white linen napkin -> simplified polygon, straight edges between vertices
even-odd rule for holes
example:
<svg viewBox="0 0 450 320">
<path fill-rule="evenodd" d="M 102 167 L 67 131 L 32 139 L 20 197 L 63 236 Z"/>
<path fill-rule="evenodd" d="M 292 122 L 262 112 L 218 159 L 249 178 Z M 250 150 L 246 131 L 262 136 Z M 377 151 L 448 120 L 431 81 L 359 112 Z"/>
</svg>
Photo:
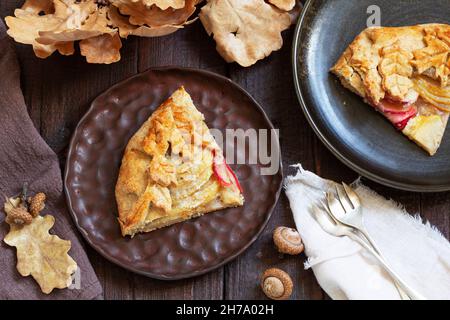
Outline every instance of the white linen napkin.
<svg viewBox="0 0 450 320">
<path fill-rule="evenodd" d="M 400 296 L 392 280 L 372 255 L 348 237 L 335 237 L 323 231 L 312 215 L 312 205 L 320 206 L 319 200 L 324 199 L 325 192 L 334 190 L 335 182 L 323 179 L 297 165 L 298 171 L 296 175 L 287 177 L 285 181 L 285 190 L 290 202 L 296 226 L 303 239 L 308 260 L 305 264 L 306 270 L 311 267 L 320 285 L 331 298 L 340 300 L 349 299 L 354 300 L 377 299 L 400 299 Z M 428 223 L 423 224 L 419 216 L 414 217 L 408 214 L 402 206 L 377 194 L 357 181 L 352 186 L 360 197 L 363 208 L 365 226 L 389 264 L 409 285 L 428 299 L 450 299 L 450 244 L 442 234 Z M 450 212 L 441 212 L 448 215 Z"/>
</svg>

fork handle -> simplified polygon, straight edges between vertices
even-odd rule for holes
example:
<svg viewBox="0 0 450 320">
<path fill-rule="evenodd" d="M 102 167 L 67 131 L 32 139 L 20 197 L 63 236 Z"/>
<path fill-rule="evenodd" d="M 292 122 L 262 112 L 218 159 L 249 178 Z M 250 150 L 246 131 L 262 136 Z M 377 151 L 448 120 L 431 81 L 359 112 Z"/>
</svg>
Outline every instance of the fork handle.
<svg viewBox="0 0 450 320">
<path fill-rule="evenodd" d="M 427 300 L 425 297 L 407 285 L 399 275 L 389 266 L 378 248 L 374 242 L 365 230 L 357 230 L 366 238 L 370 245 L 369 245 L 361 239 L 357 237 L 360 241 L 358 241 L 363 247 L 374 255 L 385 268 L 386 270 L 391 276 L 401 287 L 408 295 L 412 300 Z"/>
<path fill-rule="evenodd" d="M 377 258 L 377 259 L 382 258 L 382 256 L 378 257 L 375 253 L 376 252 L 374 248 L 370 247 L 370 245 L 354 232 L 348 231 L 347 236 L 358 243 L 362 246 Z M 394 278 L 394 282 L 395 286 L 397 289 L 400 296 L 401 300 L 411 300 L 411 299 L 406 293 L 404 290 Z"/>
</svg>

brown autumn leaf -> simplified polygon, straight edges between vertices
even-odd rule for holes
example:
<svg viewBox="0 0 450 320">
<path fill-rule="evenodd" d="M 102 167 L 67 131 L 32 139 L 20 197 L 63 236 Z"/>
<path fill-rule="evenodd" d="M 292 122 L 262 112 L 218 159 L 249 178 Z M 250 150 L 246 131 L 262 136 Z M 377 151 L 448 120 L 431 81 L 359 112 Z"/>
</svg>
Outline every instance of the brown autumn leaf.
<svg viewBox="0 0 450 320">
<path fill-rule="evenodd" d="M 106 34 L 100 35 L 96 37 L 85 39 L 80 42 L 80 47 L 81 55 L 85 56 L 88 63 L 97 63 L 110 64 L 121 60 L 120 49 L 122 45 L 119 35 L 116 33 L 112 35 Z"/>
<path fill-rule="evenodd" d="M 281 36 L 281 32 L 289 28 L 291 24 L 291 19 L 289 14 L 281 11 L 262 0 L 209 0 L 207 4 L 203 7 L 199 16 L 208 34 L 213 35 L 217 45 L 216 48 L 223 58 L 228 62 L 236 62 L 245 67 L 251 66 L 259 60 L 264 58 L 282 47 L 283 41 Z"/>
<path fill-rule="evenodd" d="M 165 26 L 172 25 L 177 26 L 185 24 L 189 18 L 196 10 L 196 5 L 200 2 L 197 0 L 186 0 L 185 6 L 183 8 L 175 10 L 171 9 L 163 10 L 155 6 L 149 7 L 145 6 L 142 2 L 132 2 L 132 0 L 111 0 L 111 2 L 114 6 L 118 7 L 121 14 L 130 16 L 129 21 L 131 24 L 141 26 L 146 25 L 152 27 Z"/>
<path fill-rule="evenodd" d="M 76 0 L 52 0 L 54 4 L 55 10 L 55 15 L 64 19 L 70 20 L 67 27 L 71 28 L 73 27 L 69 25 L 78 25 L 84 22 L 91 13 L 98 9 L 98 7 L 95 0 L 84 0 L 80 1 Z"/>
<path fill-rule="evenodd" d="M 15 17 L 6 17 L 5 20 L 9 28 L 7 33 L 19 43 L 32 45 L 36 56 L 42 58 L 46 58 L 57 50 L 62 54 L 69 55 L 74 53 L 73 44 L 65 43 L 80 38 L 88 36 L 95 36 L 99 34 L 103 31 L 107 31 L 113 33 L 115 29 L 107 28 L 102 25 L 106 19 L 106 15 L 103 11 L 97 12 L 97 6 L 93 0 L 78 3 L 74 0 L 53 0 L 54 8 L 54 13 L 50 14 L 40 15 L 38 9 L 31 10 L 32 4 L 37 5 L 33 8 L 38 8 L 37 3 L 28 2 L 28 10 L 20 9 L 16 9 L 14 13 Z"/>
<path fill-rule="evenodd" d="M 119 50 L 121 46 L 120 40 L 115 36 L 118 32 L 120 36 L 125 38 L 131 35 L 146 37 L 155 37 L 167 35 L 183 28 L 196 20 L 187 20 L 195 12 L 196 6 L 204 0 L 111 0 L 107 3 L 94 0 L 26 0 L 22 9 L 16 9 L 14 17 L 6 17 L 6 21 L 9 28 L 8 34 L 18 42 L 32 45 L 36 55 L 41 58 L 46 58 L 56 51 L 64 55 L 70 55 L 74 53 L 74 41 L 81 41 L 80 46 L 88 60 L 97 63 L 109 63 L 118 61 L 120 54 Z M 101 42 L 112 52 L 101 52 L 98 47 Z M 103 37 L 107 34 L 111 37 Z M 82 41 L 91 39 L 91 41 Z"/>
<path fill-rule="evenodd" d="M 7 215 L 11 212 L 13 208 L 17 207 L 20 205 L 21 201 L 20 197 L 15 198 L 13 197 L 9 198 L 7 198 L 4 204 L 4 210 Z"/>
<path fill-rule="evenodd" d="M 5 18 L 6 23 L 9 28 L 7 32 L 15 41 L 24 44 L 28 44 L 33 46 L 33 49 L 37 57 L 46 58 L 58 49 L 53 43 L 48 45 L 39 43 L 35 40 L 39 35 L 39 31 L 51 30 L 58 27 L 62 23 L 61 19 L 56 17 L 52 14 L 41 16 L 25 10 L 20 9 L 16 9 L 14 13 L 15 17 L 9 16 Z"/>
<path fill-rule="evenodd" d="M 59 53 L 66 56 L 73 55 L 75 52 L 74 42 L 72 41 L 70 42 L 62 42 L 55 44 L 55 46 Z"/>
<path fill-rule="evenodd" d="M 176 9 L 180 9 L 184 7 L 185 5 L 185 0 L 130 0 L 133 2 L 140 2 L 144 4 L 145 6 L 150 7 L 153 5 L 155 5 L 159 8 L 163 10 L 170 8 Z"/>
<path fill-rule="evenodd" d="M 63 9 L 59 9 L 57 4 L 58 3 L 64 3 L 60 0 L 56 0 L 55 5 L 55 15 L 64 19 L 64 23 L 51 30 L 39 31 L 39 36 L 36 41 L 41 44 L 53 44 L 59 42 L 76 41 L 90 38 L 105 34 L 114 35 L 117 31 L 117 30 L 109 26 L 110 22 L 107 17 L 107 9 L 106 7 L 91 9 L 88 5 L 83 9 L 80 4 L 75 2 Z M 63 13 L 59 14 L 59 10 L 62 12 L 78 12 L 64 16 Z"/>
<path fill-rule="evenodd" d="M 303 8 L 303 5 L 301 1 L 300 0 L 296 0 L 295 2 L 295 6 L 289 11 L 288 12 L 291 18 L 291 24 L 293 25 L 297 24 L 299 17 Z"/>
<path fill-rule="evenodd" d="M 183 25 L 169 25 L 153 27 L 143 26 L 138 26 L 130 24 L 128 17 L 121 15 L 116 7 L 111 7 L 108 13 L 109 18 L 114 26 L 118 27 L 120 37 L 126 38 L 131 35 L 133 36 L 148 37 L 155 37 L 164 36 L 172 33 L 177 31 L 187 25 L 193 22 L 195 20 L 188 21 Z"/>
<path fill-rule="evenodd" d="M 294 8 L 296 4 L 296 0 L 268 0 L 268 2 L 274 5 L 280 9 L 285 11 L 289 11 L 293 9 Z"/>
<path fill-rule="evenodd" d="M 71 247 L 71 242 L 66 240 L 61 240 L 58 236 L 49 234 L 49 230 L 53 227 L 55 220 L 53 216 L 49 215 L 44 217 L 38 216 L 32 220 L 32 224 L 21 226 L 11 225 L 9 233 L 4 237 L 4 241 L 7 245 L 17 247 L 17 268 L 20 274 L 25 277 L 30 275 L 39 283 L 42 292 L 49 294 L 56 288 L 60 289 L 67 288 L 72 283 L 72 275 L 77 269 L 77 263 L 67 254 Z"/>
<path fill-rule="evenodd" d="M 54 12 L 54 7 L 53 0 L 26 0 L 21 9 L 22 9 L 29 12 L 34 14 L 38 14 L 42 13 L 49 14 Z"/>
</svg>

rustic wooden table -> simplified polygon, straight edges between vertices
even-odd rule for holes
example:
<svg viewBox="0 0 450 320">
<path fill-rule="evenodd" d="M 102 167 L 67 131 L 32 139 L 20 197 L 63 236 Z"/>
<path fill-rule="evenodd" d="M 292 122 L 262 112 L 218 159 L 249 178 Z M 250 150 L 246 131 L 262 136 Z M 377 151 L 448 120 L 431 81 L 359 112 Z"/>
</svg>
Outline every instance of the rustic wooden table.
<svg viewBox="0 0 450 320">
<path fill-rule="evenodd" d="M 41 134 L 54 151 L 58 154 L 63 168 L 69 140 L 76 125 L 95 97 L 113 84 L 153 66 L 175 65 L 206 69 L 226 76 L 242 86 L 261 104 L 276 127 L 280 129 L 282 151 L 285 174 L 294 172 L 289 165 L 301 162 L 306 169 L 314 171 L 323 177 L 350 182 L 358 175 L 340 163 L 319 141 L 308 124 L 301 110 L 294 91 L 291 63 L 291 45 L 294 29 L 284 32 L 284 48 L 250 68 L 242 68 L 235 64 L 228 64 L 216 53 L 214 41 L 208 37 L 199 21 L 187 28 L 164 38 L 144 39 L 132 37 L 124 42 L 121 62 L 111 65 L 88 65 L 81 56 L 63 57 L 57 54 L 45 60 L 37 59 L 29 46 L 16 45 L 22 71 L 22 87 L 30 115 Z M 289 272 L 296 284 L 292 299 L 327 299 L 311 272 L 303 270 L 304 257 L 280 257 L 272 246 L 271 233 L 276 226 L 282 225 L 293 226 L 293 221 L 286 196 L 282 194 L 268 226 L 258 240 L 240 257 L 223 267 L 206 275 L 184 281 L 166 282 L 149 279 L 129 272 L 108 262 L 93 250 L 88 248 L 90 258 L 103 286 L 105 299 L 258 299 L 265 298 L 258 286 L 259 275 L 268 267 L 277 266 Z M 405 204 L 409 212 L 420 213 L 422 217 L 438 227 L 446 237 L 450 239 L 450 193 L 422 194 L 398 191 L 364 180 L 370 187 L 384 195 Z M 15 0 L 1 0 L 0 13 L 2 18 L 13 13 L 14 8 L 23 2 Z"/>
</svg>

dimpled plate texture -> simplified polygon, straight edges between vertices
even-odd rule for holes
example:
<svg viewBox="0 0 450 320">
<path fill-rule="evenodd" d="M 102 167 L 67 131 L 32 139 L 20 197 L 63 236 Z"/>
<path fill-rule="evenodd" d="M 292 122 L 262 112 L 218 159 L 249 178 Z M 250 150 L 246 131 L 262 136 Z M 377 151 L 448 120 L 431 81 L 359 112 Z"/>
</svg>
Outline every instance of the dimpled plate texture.
<svg viewBox="0 0 450 320">
<path fill-rule="evenodd" d="M 450 23 L 450 0 L 423 0 L 419 1 L 401 0 L 311 0 L 305 7 L 294 37 L 294 49 L 293 60 L 296 88 L 303 109 L 310 123 L 319 137 L 330 150 L 342 161 L 360 174 L 380 183 L 404 190 L 429 192 L 450 190 L 450 128 L 447 129 L 440 148 L 435 156 L 431 157 L 419 147 L 400 133 L 380 114 L 376 112 L 359 97 L 342 86 L 340 82 L 329 70 L 356 36 L 367 27 L 368 9 L 379 7 L 382 26 L 403 26 L 427 23 Z"/>
<path fill-rule="evenodd" d="M 148 233 L 137 235 L 133 238 L 121 236 L 114 191 L 124 150 L 129 140 L 157 107 L 182 85 L 192 97 L 197 108 L 204 114 L 208 127 L 219 129 L 274 129 L 260 106 L 242 89 L 226 78 L 205 71 L 177 68 L 159 68 L 137 75 L 113 87 L 94 100 L 90 109 L 79 124 L 72 139 L 67 161 L 65 179 L 66 194 L 70 210 L 78 228 L 90 245 L 110 261 L 134 272 L 155 278 L 169 280 L 186 278 L 202 274 L 214 269 L 233 259 L 254 242 L 267 223 L 279 196 L 283 179 L 281 165 L 276 175 L 264 176 L 260 174 L 261 164 L 231 165 L 244 189 L 245 203 L 243 207 L 224 210 L 207 214 L 201 217 Z M 275 154 L 280 155 L 278 142 L 268 141 L 266 145 L 269 149 L 273 145 Z M 248 143 L 242 150 L 237 149 L 236 154 L 249 151 Z"/>
</svg>

